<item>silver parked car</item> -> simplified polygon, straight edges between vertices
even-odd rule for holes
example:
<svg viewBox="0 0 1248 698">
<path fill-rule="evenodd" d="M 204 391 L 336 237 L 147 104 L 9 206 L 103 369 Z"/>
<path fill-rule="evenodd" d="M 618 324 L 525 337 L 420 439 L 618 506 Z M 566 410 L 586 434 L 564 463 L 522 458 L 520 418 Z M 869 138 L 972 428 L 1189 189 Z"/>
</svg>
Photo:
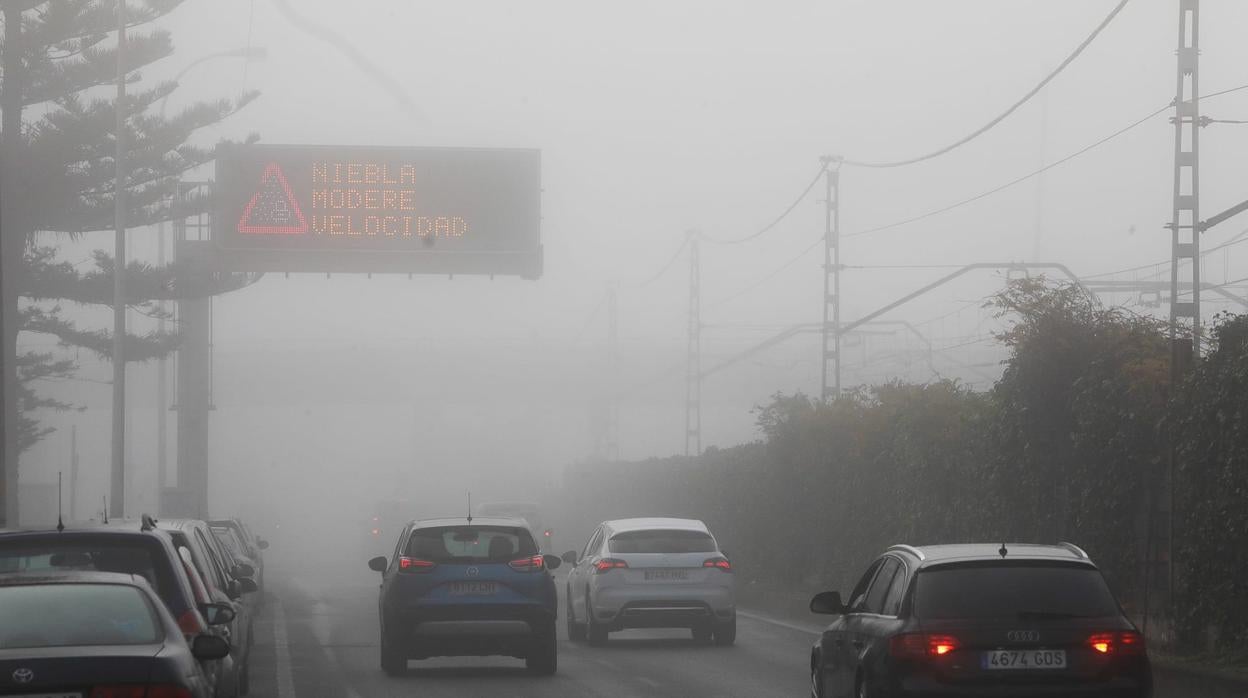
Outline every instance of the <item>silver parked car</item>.
<svg viewBox="0 0 1248 698">
<path fill-rule="evenodd" d="M 697 520 L 668 518 L 638 518 L 603 522 L 594 530 L 581 554 L 569 550 L 563 557 L 572 567 L 567 584 L 567 620 L 569 635 L 574 641 L 587 639 L 593 646 L 605 643 L 609 632 L 633 628 L 690 628 L 695 640 L 731 646 L 736 636 L 735 587 L 732 566 L 703 522 Z"/>
</svg>

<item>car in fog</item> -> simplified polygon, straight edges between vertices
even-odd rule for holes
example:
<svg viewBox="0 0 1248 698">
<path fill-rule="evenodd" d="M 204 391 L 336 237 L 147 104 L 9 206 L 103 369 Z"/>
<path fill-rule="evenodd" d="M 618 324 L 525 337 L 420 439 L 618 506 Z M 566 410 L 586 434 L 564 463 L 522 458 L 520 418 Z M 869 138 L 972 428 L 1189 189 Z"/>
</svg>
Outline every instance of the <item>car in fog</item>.
<svg viewBox="0 0 1248 698">
<path fill-rule="evenodd" d="M 557 591 L 549 571 L 561 565 L 558 557 L 542 554 L 527 524 L 520 519 L 467 517 L 414 521 L 403 527 L 391 556 L 370 559 L 368 567 L 383 574 L 379 599 L 381 668 L 389 675 L 404 674 L 409 660 L 441 656 L 510 656 L 524 659 L 529 670 L 536 674 L 553 674 L 557 668 Z"/>
<path fill-rule="evenodd" d="M 735 581 L 732 565 L 702 521 L 672 518 L 637 518 L 602 522 L 591 534 L 582 552 L 568 551 L 562 558 L 573 566 L 567 580 L 566 615 L 569 637 L 596 645 L 605 643 L 610 632 L 634 628 L 689 628 L 696 641 L 730 646 L 736 639 Z"/>
<path fill-rule="evenodd" d="M 250 657 L 253 643 L 257 585 L 246 573 L 255 571 L 234 564 L 205 521 L 186 519 L 182 520 L 163 520 L 158 523 L 159 528 L 170 535 L 181 558 L 194 568 L 194 577 L 203 585 L 209 602 L 231 608 L 233 617 L 227 622 L 219 624 L 212 629 L 231 642 L 232 669 L 226 675 L 224 695 L 245 695 L 249 692 L 250 678 Z"/>
<path fill-rule="evenodd" d="M 262 592 L 264 588 L 264 557 L 263 552 L 269 548 L 270 543 L 254 533 L 244 520 L 236 518 L 214 519 L 207 522 L 214 530 L 223 528 L 231 530 L 242 544 L 244 553 L 250 563 L 256 570 L 254 577 Z"/>
<path fill-rule="evenodd" d="M 0 694 L 54 698 L 110 696 L 158 696 L 168 698 L 209 698 L 214 688 L 199 663 L 223 659 L 231 647 L 221 636 L 196 634 L 187 642 L 178 623 L 141 575 L 93 572 L 57 572 L 46 574 L 0 575 Z"/>
<path fill-rule="evenodd" d="M 169 612 L 188 643 L 201 634 L 217 632 L 235 620 L 233 607 L 207 597 L 197 598 L 190 573 L 167 532 L 159 530 L 151 517 L 144 516 L 137 520 L 114 520 L 110 522 L 75 525 L 64 529 L 24 530 L 0 532 L 0 574 L 16 573 L 49 575 L 66 572 L 110 572 L 137 576 L 145 579 Z M 227 655 L 222 657 L 200 657 L 201 666 L 212 686 L 214 698 L 232 698 L 236 693 L 233 679 L 235 672 L 233 658 Z"/>
<path fill-rule="evenodd" d="M 893 545 L 870 565 L 844 603 L 838 591 L 821 592 L 811 600 L 811 612 L 836 616 L 811 651 L 811 694 L 816 698 L 918 698 L 928 696 L 1030 696 L 1120 698 L 1146 698 L 1152 694 L 1152 675 L 1143 637 L 1121 609 L 1095 564 L 1075 545 L 967 544 L 917 547 Z"/>
</svg>

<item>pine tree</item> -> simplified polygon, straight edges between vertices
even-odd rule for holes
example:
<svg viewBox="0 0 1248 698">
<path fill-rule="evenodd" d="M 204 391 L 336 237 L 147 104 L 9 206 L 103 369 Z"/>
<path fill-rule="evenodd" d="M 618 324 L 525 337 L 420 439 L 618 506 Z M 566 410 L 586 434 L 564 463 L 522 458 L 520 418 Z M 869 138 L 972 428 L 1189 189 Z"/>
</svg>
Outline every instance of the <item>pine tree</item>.
<svg viewBox="0 0 1248 698">
<path fill-rule="evenodd" d="M 177 88 L 174 82 L 145 82 L 139 70 L 174 53 L 170 34 L 153 25 L 185 0 L 126 0 L 127 42 L 124 58 L 129 91 L 121 106 L 97 89 L 115 84 L 117 71 L 116 30 L 117 0 L 0 0 L 3 5 L 3 71 L 0 75 L 0 100 L 5 127 L 0 135 L 3 226 L 0 230 L 0 261 L 3 265 L 3 368 L 5 376 L 5 496 L 0 525 L 16 523 L 16 471 L 19 454 L 49 433 L 32 414 L 40 409 L 69 410 L 74 406 L 39 396 L 35 388 L 40 381 L 72 376 L 77 366 L 50 353 L 16 352 L 19 331 L 53 336 L 64 346 L 86 349 L 105 359 L 111 358 L 111 331 L 82 329 L 61 317 L 61 303 L 112 306 L 114 261 L 106 252 L 96 252 L 94 268 L 84 272 L 56 259 L 56 248 L 40 243 L 53 234 L 75 238 L 114 228 L 116 115 L 119 105 L 125 117 L 127 227 L 133 229 L 175 219 L 174 198 L 181 177 L 213 160 L 215 149 L 190 144 L 194 134 L 231 116 L 256 96 L 251 92 L 234 99 L 198 103 L 166 118 L 153 108 Z M 200 279 L 173 265 L 161 268 L 130 261 L 124 270 L 128 305 L 159 313 L 156 302 L 218 294 L 246 286 L 255 276 L 224 273 Z M 145 361 L 164 356 L 176 348 L 177 336 L 155 333 L 126 337 L 126 361 Z M 212 201 L 203 196 L 179 202 L 176 216 L 190 216 L 207 210 Z M 39 116 L 26 122 L 22 117 L 27 107 L 38 107 Z"/>
</svg>

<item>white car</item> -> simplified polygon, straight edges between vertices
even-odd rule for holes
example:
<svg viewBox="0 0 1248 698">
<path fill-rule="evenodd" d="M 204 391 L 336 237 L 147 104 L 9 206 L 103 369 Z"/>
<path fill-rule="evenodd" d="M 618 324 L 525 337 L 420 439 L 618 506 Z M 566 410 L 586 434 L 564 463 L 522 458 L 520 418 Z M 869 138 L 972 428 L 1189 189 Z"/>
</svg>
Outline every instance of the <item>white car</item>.
<svg viewBox="0 0 1248 698">
<path fill-rule="evenodd" d="M 736 636 L 735 589 L 733 568 L 702 521 L 669 518 L 641 518 L 605 521 L 594 530 L 581 554 L 569 550 L 562 558 L 573 567 L 568 578 L 566 599 L 569 636 L 574 640 L 588 639 L 593 646 L 605 643 L 609 632 L 633 628 L 691 628 L 694 640 L 731 646 Z"/>
</svg>

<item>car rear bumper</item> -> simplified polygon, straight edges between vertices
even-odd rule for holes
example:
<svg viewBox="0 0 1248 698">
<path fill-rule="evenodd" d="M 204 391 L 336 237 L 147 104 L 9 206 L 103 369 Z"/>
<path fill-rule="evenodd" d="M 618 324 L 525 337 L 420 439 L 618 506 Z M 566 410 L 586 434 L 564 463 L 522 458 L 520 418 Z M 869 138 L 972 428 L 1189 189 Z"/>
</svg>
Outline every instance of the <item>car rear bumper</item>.
<svg viewBox="0 0 1248 698">
<path fill-rule="evenodd" d="M 695 627 L 714 622 L 726 622 L 735 618 L 735 606 L 732 589 L 723 587 L 641 589 L 625 586 L 601 588 L 591 597 L 595 619 L 614 629 L 638 628 Z"/>
<path fill-rule="evenodd" d="M 524 657 L 536 638 L 553 631 L 556 614 L 554 610 L 535 605 L 488 605 L 482 604 L 412 606 L 388 612 L 382 620 L 388 643 L 403 650 L 408 657 L 417 659 L 438 656 L 479 656 L 500 655 Z"/>
<path fill-rule="evenodd" d="M 1020 698 L 1152 698 L 1151 681 L 1126 678 L 1108 680 L 1083 683 L 1070 683 L 1039 685 L 1028 685 L 1019 683 L 952 686 L 927 679 L 906 681 L 892 691 L 883 694 L 895 698 L 998 698 L 1004 695 Z"/>
</svg>

